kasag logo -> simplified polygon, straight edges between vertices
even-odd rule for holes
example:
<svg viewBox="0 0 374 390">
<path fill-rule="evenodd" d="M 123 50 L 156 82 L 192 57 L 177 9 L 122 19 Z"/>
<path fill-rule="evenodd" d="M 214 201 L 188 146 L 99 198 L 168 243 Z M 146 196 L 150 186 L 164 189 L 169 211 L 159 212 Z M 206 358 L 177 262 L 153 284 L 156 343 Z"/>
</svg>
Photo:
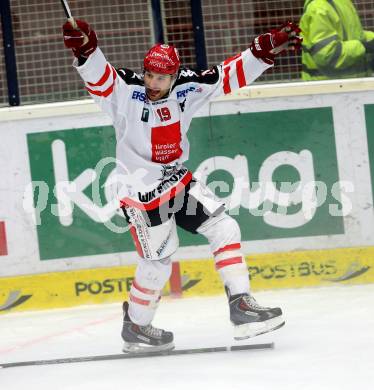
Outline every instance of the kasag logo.
<svg viewBox="0 0 374 390">
<path fill-rule="evenodd" d="M 258 175 L 258 182 L 253 184 L 250 179 L 248 161 L 245 156 L 237 155 L 232 158 L 222 156 L 212 157 L 202 162 L 198 167 L 194 176 L 204 183 L 208 184 L 213 191 L 228 194 L 220 197 L 232 215 L 238 214 L 240 208 L 247 209 L 252 215 L 261 217 L 267 225 L 289 229 L 303 226 L 313 219 L 316 214 L 318 208 L 326 202 L 327 195 L 331 196 L 334 200 L 329 209 L 332 215 L 340 217 L 351 210 L 352 206 L 348 197 L 342 195 L 341 190 L 345 188 L 349 191 L 351 187 L 346 183 L 346 187 L 339 182 L 335 183 L 331 189 L 331 194 L 327 194 L 326 184 L 322 182 L 316 183 L 313 156 L 309 150 L 303 150 L 298 153 L 287 151 L 279 152 L 269 156 L 261 165 Z M 279 187 L 272 181 L 276 171 L 283 167 L 294 170 L 298 177 L 296 182 L 282 180 Z M 217 170 L 225 171 L 234 177 L 231 191 L 226 182 L 218 180 L 209 183 L 207 178 Z M 298 210 L 290 214 L 286 209 L 294 205 L 299 205 Z"/>
<path fill-rule="evenodd" d="M 318 236 L 344 233 L 343 216 L 350 212 L 350 202 L 349 193 L 353 191 L 349 184 L 339 181 L 333 122 L 331 108 L 278 111 L 194 118 L 190 131 L 194 136 L 194 146 L 188 166 L 202 182 L 206 183 L 226 204 L 228 211 L 241 225 L 243 240 L 269 240 L 280 238 Z M 117 203 L 115 191 L 108 184 L 115 173 L 115 133 L 112 126 L 97 127 L 28 134 L 28 142 L 31 173 L 33 185 L 28 193 L 34 194 L 32 199 L 25 193 L 25 209 L 36 215 L 37 230 L 41 260 L 134 251 L 131 235 L 127 233 L 127 224 Z M 182 233 L 179 238 L 182 246 L 205 244 L 201 237 L 189 237 Z M 120 235 L 111 226 L 124 228 Z M 112 163 L 100 165 L 108 159 L 112 159 Z M 101 196 L 96 200 L 96 191 Z"/>
</svg>

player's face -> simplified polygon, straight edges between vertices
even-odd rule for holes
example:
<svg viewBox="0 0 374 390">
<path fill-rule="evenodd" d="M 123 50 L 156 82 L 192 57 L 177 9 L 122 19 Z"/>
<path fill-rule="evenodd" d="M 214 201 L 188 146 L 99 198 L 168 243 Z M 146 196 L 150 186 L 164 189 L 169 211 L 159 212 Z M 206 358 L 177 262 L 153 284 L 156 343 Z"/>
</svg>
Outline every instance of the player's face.
<svg viewBox="0 0 374 390">
<path fill-rule="evenodd" d="M 160 99 L 165 96 L 169 92 L 173 79 L 173 75 L 160 74 L 155 72 L 145 71 L 144 74 L 144 82 L 146 89 L 146 93 L 149 99 L 155 101 Z"/>
</svg>

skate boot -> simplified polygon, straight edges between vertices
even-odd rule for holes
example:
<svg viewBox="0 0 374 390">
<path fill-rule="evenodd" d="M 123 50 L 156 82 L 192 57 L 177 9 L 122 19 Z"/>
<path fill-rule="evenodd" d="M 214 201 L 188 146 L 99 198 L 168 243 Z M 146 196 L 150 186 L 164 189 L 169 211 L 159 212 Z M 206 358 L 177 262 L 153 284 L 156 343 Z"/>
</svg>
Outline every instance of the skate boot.
<svg viewBox="0 0 374 390">
<path fill-rule="evenodd" d="M 122 332 L 121 334 L 124 341 L 123 352 L 135 352 L 162 351 L 174 349 L 173 338 L 173 333 L 156 328 L 151 325 L 143 326 L 138 325 L 132 322 L 129 316 L 128 311 L 129 304 L 125 301 L 123 304 L 123 308 L 124 316 Z"/>
<path fill-rule="evenodd" d="M 260 306 L 250 294 L 246 293 L 234 295 L 230 295 L 229 291 L 226 287 L 226 292 L 228 296 L 230 312 L 230 319 L 235 328 L 234 335 L 234 340 L 240 340 L 252 337 L 272 331 L 282 327 L 285 323 L 282 317 L 282 311 L 279 307 L 274 308 L 264 307 Z"/>
</svg>

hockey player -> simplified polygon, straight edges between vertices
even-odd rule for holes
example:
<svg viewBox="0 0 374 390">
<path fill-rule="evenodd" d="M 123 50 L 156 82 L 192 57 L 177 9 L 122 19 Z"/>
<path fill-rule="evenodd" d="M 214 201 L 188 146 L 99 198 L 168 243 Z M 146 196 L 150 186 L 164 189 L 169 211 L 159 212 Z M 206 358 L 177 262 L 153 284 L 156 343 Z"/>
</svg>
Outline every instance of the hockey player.
<svg viewBox="0 0 374 390">
<path fill-rule="evenodd" d="M 89 93 L 105 112 L 112 118 L 116 133 L 117 144 L 116 148 L 117 172 L 129 178 L 121 190 L 121 204 L 140 258 L 129 294 L 129 302 L 123 303 L 124 317 L 122 335 L 124 342 L 124 351 L 165 350 L 174 348 L 172 332 L 156 328 L 151 325 L 160 299 L 160 294 L 171 273 L 171 257 L 179 245 L 176 227 L 206 237 L 214 256 L 216 269 L 221 276 L 228 298 L 230 319 L 235 327 L 235 339 L 244 339 L 274 330 L 284 325 L 281 308 L 261 307 L 250 293 L 249 274 L 241 248 L 241 236 L 238 223 L 225 212 L 224 206 L 209 189 L 199 182 L 183 164 L 188 159 L 189 151 L 187 131 L 195 111 L 210 100 L 251 83 L 267 69 L 273 66 L 275 56 L 283 51 L 300 46 L 299 28 L 291 23 L 255 38 L 248 49 L 207 70 L 195 71 L 181 67 L 177 50 L 172 45 L 158 44 L 150 49 L 144 58 L 143 73 L 139 74 L 125 68 L 116 69 L 108 62 L 97 44 L 97 38 L 93 29 L 85 21 L 77 20 L 74 26 L 68 21 L 63 25 L 64 45 L 72 49 L 76 58 L 73 64 L 82 78 Z"/>
</svg>

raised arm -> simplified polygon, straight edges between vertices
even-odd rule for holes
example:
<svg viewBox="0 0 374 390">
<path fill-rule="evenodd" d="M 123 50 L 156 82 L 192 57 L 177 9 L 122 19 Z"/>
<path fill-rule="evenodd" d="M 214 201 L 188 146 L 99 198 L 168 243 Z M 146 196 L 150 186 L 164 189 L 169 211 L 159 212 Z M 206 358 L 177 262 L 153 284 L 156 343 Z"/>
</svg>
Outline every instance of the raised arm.
<svg viewBox="0 0 374 390">
<path fill-rule="evenodd" d="M 122 79 L 118 76 L 117 72 L 114 68 L 106 59 L 101 50 L 97 46 L 97 37 L 95 31 L 84 21 L 76 19 L 74 24 L 68 21 L 63 25 L 63 31 L 64 43 L 66 47 L 72 49 L 75 59 L 73 64 L 84 81 L 86 89 L 94 99 L 107 114 L 109 114 L 114 121 L 120 120 L 117 109 L 119 105 L 118 101 L 126 98 L 127 90 L 126 85 Z"/>
<path fill-rule="evenodd" d="M 301 39 L 298 35 L 300 31 L 299 27 L 289 21 L 278 29 L 273 29 L 269 32 L 255 37 L 251 43 L 249 49 L 226 60 L 222 64 L 223 76 L 222 85 L 223 93 L 226 94 L 236 89 L 250 84 L 262 74 L 265 70 L 274 65 L 275 57 L 289 49 L 296 49 L 300 47 Z"/>
<path fill-rule="evenodd" d="M 299 48 L 301 44 L 301 39 L 299 36 L 300 30 L 296 24 L 289 22 L 283 25 L 278 29 L 274 29 L 267 33 L 255 37 L 248 49 L 234 56 L 227 59 L 219 65 L 215 66 L 208 70 L 195 72 L 189 70 L 181 71 L 176 85 L 190 83 L 197 83 L 201 86 L 199 94 L 193 94 L 194 97 L 187 104 L 192 111 L 196 111 L 200 105 L 208 100 L 219 96 L 228 94 L 235 90 L 250 84 L 255 80 L 267 69 L 273 66 L 275 61 L 276 56 L 290 49 L 294 50 Z"/>
</svg>

